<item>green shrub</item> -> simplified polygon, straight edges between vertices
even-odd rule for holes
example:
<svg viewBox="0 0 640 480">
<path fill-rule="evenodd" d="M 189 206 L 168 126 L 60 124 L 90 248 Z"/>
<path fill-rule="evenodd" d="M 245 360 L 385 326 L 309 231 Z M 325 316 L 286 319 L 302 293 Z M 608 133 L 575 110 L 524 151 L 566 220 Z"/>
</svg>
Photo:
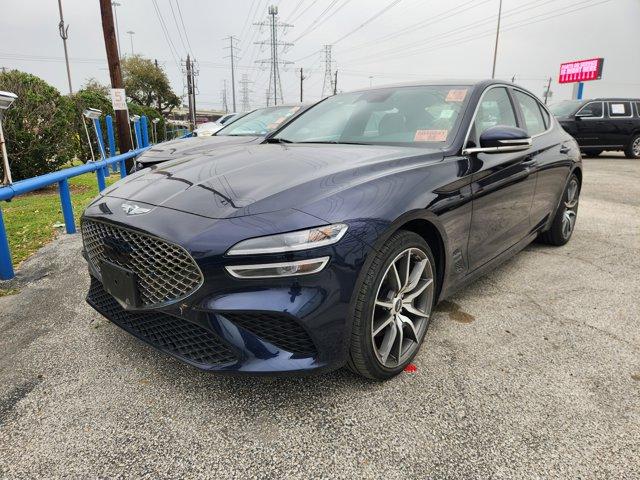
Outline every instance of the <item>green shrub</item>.
<svg viewBox="0 0 640 480">
<path fill-rule="evenodd" d="M 0 73 L 0 90 L 14 92 L 18 97 L 10 109 L 4 112 L 3 126 L 12 174 L 14 181 L 51 172 L 57 170 L 74 157 L 77 134 L 71 120 L 75 114 L 74 104 L 70 99 L 61 95 L 58 90 L 36 76 L 15 70 Z"/>
</svg>

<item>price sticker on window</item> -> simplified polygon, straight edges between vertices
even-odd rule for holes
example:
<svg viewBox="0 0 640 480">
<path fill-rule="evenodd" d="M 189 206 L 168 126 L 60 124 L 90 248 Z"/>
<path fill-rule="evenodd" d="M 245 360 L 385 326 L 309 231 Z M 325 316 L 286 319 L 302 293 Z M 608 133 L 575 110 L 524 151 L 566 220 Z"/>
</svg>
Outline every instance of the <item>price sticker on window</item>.
<svg viewBox="0 0 640 480">
<path fill-rule="evenodd" d="M 414 142 L 442 142 L 446 141 L 448 134 L 448 130 L 417 130 L 414 137 Z"/>
<path fill-rule="evenodd" d="M 448 93 L 445 100 L 447 102 L 460 102 L 464 101 L 465 97 L 466 97 L 467 89 L 451 89 Z"/>
</svg>

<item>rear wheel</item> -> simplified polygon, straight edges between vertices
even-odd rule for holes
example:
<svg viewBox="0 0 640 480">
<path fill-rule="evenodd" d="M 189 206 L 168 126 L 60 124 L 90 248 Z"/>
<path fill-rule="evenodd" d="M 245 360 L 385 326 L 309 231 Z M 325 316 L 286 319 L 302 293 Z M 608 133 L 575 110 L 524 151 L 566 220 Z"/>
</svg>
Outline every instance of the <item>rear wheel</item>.
<svg viewBox="0 0 640 480">
<path fill-rule="evenodd" d="M 356 301 L 348 366 L 352 371 L 369 378 L 380 380 L 388 379 L 403 371 L 417 353 L 427 330 L 434 305 L 437 279 L 434 260 L 431 250 L 423 238 L 412 232 L 400 231 L 395 233 L 376 254 L 367 272 Z"/>
<path fill-rule="evenodd" d="M 603 151 L 602 149 L 587 149 L 583 150 L 583 155 L 586 157 L 596 157 L 600 155 Z"/>
<path fill-rule="evenodd" d="M 640 134 L 636 134 L 631 140 L 629 144 L 625 150 L 625 157 L 632 159 L 636 159 L 640 158 Z"/>
<path fill-rule="evenodd" d="M 563 194 L 562 200 L 555 215 L 551 228 L 547 231 L 541 234 L 540 239 L 542 242 L 552 245 L 561 246 L 567 243 L 571 237 L 576 223 L 577 217 L 580 189 L 580 182 L 576 175 L 572 174 Z"/>
</svg>

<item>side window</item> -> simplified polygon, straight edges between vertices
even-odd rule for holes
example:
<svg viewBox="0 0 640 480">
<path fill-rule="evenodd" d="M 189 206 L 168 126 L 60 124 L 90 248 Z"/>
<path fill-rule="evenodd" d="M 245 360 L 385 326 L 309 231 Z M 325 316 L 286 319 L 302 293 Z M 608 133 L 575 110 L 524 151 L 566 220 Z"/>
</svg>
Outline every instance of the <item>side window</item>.
<svg viewBox="0 0 640 480">
<path fill-rule="evenodd" d="M 611 118 L 622 117 L 631 117 L 632 115 L 631 106 L 630 102 L 615 102 L 611 101 L 613 102 L 609 102 L 609 115 Z"/>
<path fill-rule="evenodd" d="M 585 117 L 590 118 L 588 117 L 599 118 L 603 116 L 603 106 L 602 102 L 590 102 L 580 109 L 576 114 L 576 116 Z"/>
<path fill-rule="evenodd" d="M 514 93 L 515 98 L 519 105 L 523 114 L 525 124 L 525 128 L 530 136 L 533 136 L 543 132 L 546 130 L 545 123 L 537 100 L 530 96 L 522 92 L 516 90 Z"/>
<path fill-rule="evenodd" d="M 544 121 L 546 130 L 547 128 L 548 130 L 551 126 L 551 119 L 550 115 L 546 109 L 542 106 L 540 104 L 540 110 L 542 114 Z"/>
<path fill-rule="evenodd" d="M 640 116 L 640 102 L 636 102 L 635 104 L 636 108 L 636 114 L 639 118 Z"/>
<path fill-rule="evenodd" d="M 496 88 L 492 88 L 485 93 L 478 107 L 474 125 L 475 134 L 478 137 L 488 128 L 498 125 L 517 127 L 516 117 L 509 97 L 506 89 L 501 87 Z"/>
</svg>

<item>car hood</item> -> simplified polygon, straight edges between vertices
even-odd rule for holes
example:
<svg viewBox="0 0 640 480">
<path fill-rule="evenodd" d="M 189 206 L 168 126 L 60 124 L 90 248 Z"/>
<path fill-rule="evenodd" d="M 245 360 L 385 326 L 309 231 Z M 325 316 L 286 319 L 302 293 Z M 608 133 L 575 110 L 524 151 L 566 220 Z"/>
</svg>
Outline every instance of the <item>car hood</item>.
<svg viewBox="0 0 640 480">
<path fill-rule="evenodd" d="M 343 145 L 278 145 L 263 144 L 213 149 L 204 154 L 188 155 L 178 160 L 170 161 L 129 176 L 104 191 L 103 195 L 116 198 L 179 210 L 211 218 L 229 218 L 271 212 L 291 208 L 298 208 L 363 183 L 410 169 L 424 166 L 426 162 L 435 162 L 444 158 L 441 150 L 410 147 Z"/>
<path fill-rule="evenodd" d="M 210 136 L 206 137 L 193 137 L 182 139 L 177 139 L 154 146 L 138 157 L 137 162 L 144 164 L 153 164 L 175 159 L 180 158 L 185 155 L 205 154 L 214 149 L 225 146 L 252 143 L 263 140 L 262 136 Z"/>
</svg>

